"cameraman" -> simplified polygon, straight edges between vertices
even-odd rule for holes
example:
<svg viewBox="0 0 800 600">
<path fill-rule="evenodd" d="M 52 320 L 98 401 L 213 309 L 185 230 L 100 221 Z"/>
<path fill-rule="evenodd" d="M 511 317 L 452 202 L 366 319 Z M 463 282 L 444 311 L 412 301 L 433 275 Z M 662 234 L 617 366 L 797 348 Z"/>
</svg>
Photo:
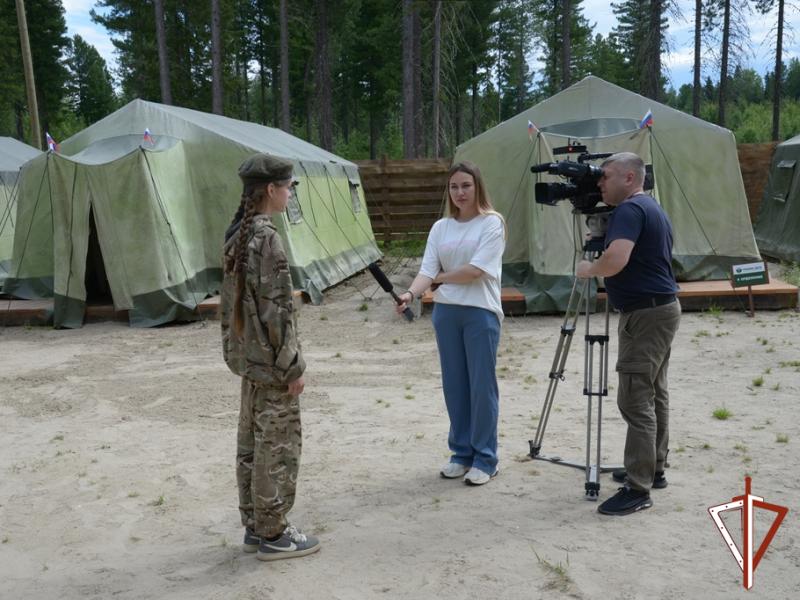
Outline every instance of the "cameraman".
<svg viewBox="0 0 800 600">
<path fill-rule="evenodd" d="M 616 153 L 602 163 L 603 175 L 598 184 L 604 203 L 615 207 L 609 219 L 604 252 L 595 262 L 580 261 L 575 272 L 579 278 L 603 277 L 611 304 L 621 313 L 618 326 L 619 352 L 616 369 L 619 374 L 618 407 L 628 426 L 624 454 L 625 472 L 615 472 L 615 478 L 626 483 L 618 492 L 598 507 L 600 513 L 612 515 L 626 515 L 652 506 L 649 489 L 667 487 L 664 470 L 668 448 L 668 404 L 667 373 L 671 344 L 679 325 L 681 309 L 675 294 L 678 290 L 672 268 L 672 227 L 668 217 L 656 201 L 643 191 L 645 168 L 642 159 L 632 152 Z"/>
</svg>

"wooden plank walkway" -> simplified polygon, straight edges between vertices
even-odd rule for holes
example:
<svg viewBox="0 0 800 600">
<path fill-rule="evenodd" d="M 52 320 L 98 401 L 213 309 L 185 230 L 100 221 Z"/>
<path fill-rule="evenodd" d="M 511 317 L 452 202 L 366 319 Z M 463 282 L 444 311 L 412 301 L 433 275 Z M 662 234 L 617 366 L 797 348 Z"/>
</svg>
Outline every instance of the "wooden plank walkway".
<svg viewBox="0 0 800 600">
<path fill-rule="evenodd" d="M 728 280 L 680 282 L 678 296 L 684 311 L 699 311 L 714 307 L 729 310 L 744 310 L 748 304 L 748 293 L 746 287 L 732 288 Z M 770 283 L 752 288 L 755 309 L 781 309 L 798 307 L 798 287 L 787 283 L 772 276 Z M 501 291 L 501 300 L 504 312 L 508 315 L 520 315 L 525 313 L 525 296 L 515 287 L 503 287 Z M 433 303 L 433 294 L 429 290 L 422 296 L 423 311 Z M 605 300 L 606 294 L 602 290 L 598 295 L 598 299 Z"/>
<path fill-rule="evenodd" d="M 679 296 L 684 311 L 699 311 L 714 307 L 727 310 L 747 310 L 747 288 L 732 288 L 727 280 L 714 281 L 681 282 Z M 42 326 L 52 323 L 53 300 L 16 300 L 0 297 L 0 327 L 18 325 Z M 772 276 L 769 284 L 752 288 L 756 310 L 798 308 L 798 288 Z M 112 305 L 88 305 L 85 322 L 119 321 L 128 322 L 128 310 L 116 311 Z M 519 290 L 513 287 L 504 287 L 501 291 L 504 312 L 509 315 L 525 315 L 525 297 Z M 198 319 L 218 320 L 219 295 L 204 300 L 200 305 Z M 429 290 L 422 297 L 423 312 L 433 304 L 433 294 Z M 297 290 L 295 296 L 305 302 L 309 301 Z M 597 298 L 604 299 L 606 293 L 600 292 Z"/>
</svg>

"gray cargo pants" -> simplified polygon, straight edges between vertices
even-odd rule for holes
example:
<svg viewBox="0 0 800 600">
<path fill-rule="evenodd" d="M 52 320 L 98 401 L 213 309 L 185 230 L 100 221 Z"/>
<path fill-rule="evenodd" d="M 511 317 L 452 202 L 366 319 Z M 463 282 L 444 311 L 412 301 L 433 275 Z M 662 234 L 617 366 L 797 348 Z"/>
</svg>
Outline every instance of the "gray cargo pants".
<svg viewBox="0 0 800 600">
<path fill-rule="evenodd" d="M 617 399 L 619 409 L 628 426 L 624 454 L 624 461 L 629 486 L 634 490 L 647 491 L 651 488 L 655 472 L 664 470 L 669 440 L 669 398 L 667 386 L 667 375 L 671 344 L 678 329 L 681 311 L 678 300 L 672 303 L 621 314 L 618 327 L 619 351 L 616 369 L 619 375 L 619 385 Z"/>
<path fill-rule="evenodd" d="M 258 385 L 243 377 L 238 431 L 237 466 L 236 471 L 239 494 L 239 506 L 242 524 L 262 537 L 274 537 L 281 534 L 288 524 L 286 516 L 294 503 L 302 444 L 299 397 L 288 394 L 285 387 L 273 388 Z"/>
</svg>

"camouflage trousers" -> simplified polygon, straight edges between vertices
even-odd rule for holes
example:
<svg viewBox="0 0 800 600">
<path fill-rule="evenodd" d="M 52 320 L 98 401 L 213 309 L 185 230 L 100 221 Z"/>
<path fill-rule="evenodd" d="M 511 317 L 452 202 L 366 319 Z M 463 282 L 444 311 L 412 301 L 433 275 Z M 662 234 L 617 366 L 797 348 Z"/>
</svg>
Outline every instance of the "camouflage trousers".
<svg viewBox="0 0 800 600">
<path fill-rule="evenodd" d="M 285 388 L 268 387 L 255 384 L 246 378 L 242 378 L 241 403 L 238 432 L 237 465 L 236 471 L 239 495 L 239 509 L 243 525 L 263 537 L 273 537 L 281 534 L 287 525 L 286 515 L 293 506 L 302 445 L 299 397 L 288 394 Z"/>
</svg>

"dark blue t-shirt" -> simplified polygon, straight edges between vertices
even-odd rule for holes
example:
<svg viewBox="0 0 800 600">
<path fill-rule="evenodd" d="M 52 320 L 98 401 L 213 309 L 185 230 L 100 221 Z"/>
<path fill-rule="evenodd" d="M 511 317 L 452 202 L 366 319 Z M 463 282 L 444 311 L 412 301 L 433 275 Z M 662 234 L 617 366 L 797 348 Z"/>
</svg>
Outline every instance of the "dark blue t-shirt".
<svg viewBox="0 0 800 600">
<path fill-rule="evenodd" d="M 605 239 L 606 249 L 614 240 L 623 239 L 635 242 L 628 264 L 616 275 L 605 278 L 605 286 L 612 304 L 616 308 L 623 308 L 652 297 L 674 294 L 678 291 L 672 267 L 672 248 L 673 244 L 672 227 L 667 215 L 654 199 L 646 194 L 639 194 L 625 201 L 614 209 L 609 217 L 608 228 Z"/>
</svg>

